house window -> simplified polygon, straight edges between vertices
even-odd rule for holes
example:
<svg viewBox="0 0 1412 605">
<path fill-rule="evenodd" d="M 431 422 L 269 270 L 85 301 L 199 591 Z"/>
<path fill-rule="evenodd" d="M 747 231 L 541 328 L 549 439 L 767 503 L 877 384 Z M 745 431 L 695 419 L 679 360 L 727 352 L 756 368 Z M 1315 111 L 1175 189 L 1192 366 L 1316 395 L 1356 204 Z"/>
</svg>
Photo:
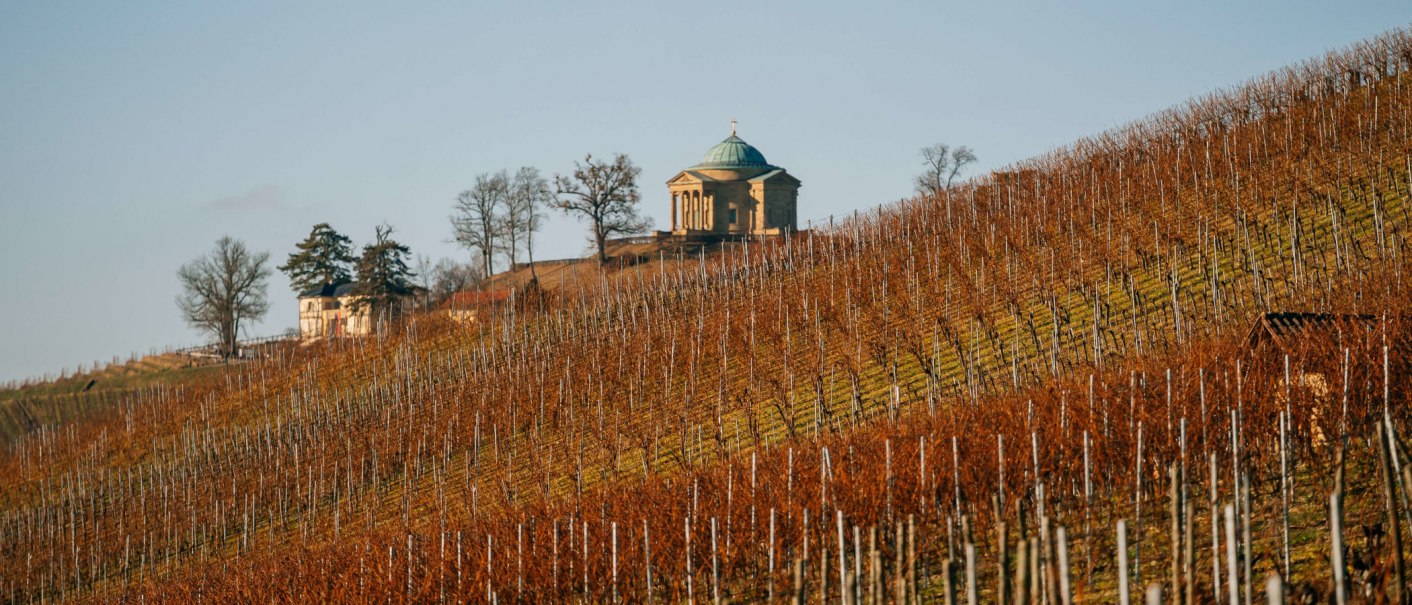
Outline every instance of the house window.
<svg viewBox="0 0 1412 605">
<path fill-rule="evenodd" d="M 729 220 L 730 224 L 737 224 L 737 209 L 733 208 L 729 210 Z"/>
</svg>

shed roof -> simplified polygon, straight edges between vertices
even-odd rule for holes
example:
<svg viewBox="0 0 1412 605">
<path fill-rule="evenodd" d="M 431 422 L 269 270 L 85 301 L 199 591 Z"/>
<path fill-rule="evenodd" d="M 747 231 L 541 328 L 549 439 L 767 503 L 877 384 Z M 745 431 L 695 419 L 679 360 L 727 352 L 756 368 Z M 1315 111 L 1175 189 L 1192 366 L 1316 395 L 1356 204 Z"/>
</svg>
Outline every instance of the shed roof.
<svg viewBox="0 0 1412 605">
<path fill-rule="evenodd" d="M 1289 353 L 1304 341 L 1321 336 L 1339 337 L 1350 332 L 1382 329 L 1383 318 L 1369 314 L 1320 313 L 1304 312 L 1266 312 L 1257 316 L 1246 338 L 1247 348 L 1253 350 L 1267 342 L 1272 344 L 1282 352 Z"/>
</svg>

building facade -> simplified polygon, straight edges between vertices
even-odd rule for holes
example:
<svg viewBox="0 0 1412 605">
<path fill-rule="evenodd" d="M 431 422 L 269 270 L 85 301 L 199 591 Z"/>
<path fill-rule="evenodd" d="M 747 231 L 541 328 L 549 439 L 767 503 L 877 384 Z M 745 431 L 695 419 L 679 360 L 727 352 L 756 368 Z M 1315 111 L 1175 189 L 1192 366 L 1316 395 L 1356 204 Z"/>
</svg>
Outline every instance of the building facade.
<svg viewBox="0 0 1412 605">
<path fill-rule="evenodd" d="M 738 137 L 732 128 L 732 135 L 710 149 L 701 162 L 682 171 L 667 182 L 671 201 L 671 235 L 680 236 L 775 235 L 795 231 L 797 227 L 797 195 L 801 182 L 780 167 L 769 164 L 761 152 Z"/>
<path fill-rule="evenodd" d="M 367 306 L 355 311 L 353 303 L 356 297 L 352 295 L 353 283 L 329 284 L 299 294 L 299 325 L 301 338 L 313 338 L 343 336 L 363 336 L 371 333 L 373 328 L 370 310 Z"/>
</svg>

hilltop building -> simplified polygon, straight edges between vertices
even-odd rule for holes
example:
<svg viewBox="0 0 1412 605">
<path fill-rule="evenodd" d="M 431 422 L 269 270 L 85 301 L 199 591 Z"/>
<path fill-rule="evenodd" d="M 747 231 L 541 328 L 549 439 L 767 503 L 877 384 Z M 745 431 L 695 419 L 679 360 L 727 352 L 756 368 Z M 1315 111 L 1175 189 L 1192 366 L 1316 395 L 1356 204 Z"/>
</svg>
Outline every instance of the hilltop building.
<svg viewBox="0 0 1412 605">
<path fill-rule="evenodd" d="M 356 297 L 352 295 L 354 284 L 349 282 L 329 284 L 303 292 L 299 294 L 299 321 L 300 337 L 305 339 L 338 336 L 363 336 L 371 333 L 373 325 L 369 307 L 355 310 L 353 303 Z"/>
<path fill-rule="evenodd" d="M 761 152 L 738 137 L 732 121 L 732 134 L 709 150 L 701 162 L 682 171 L 667 182 L 671 198 L 671 230 L 657 235 L 701 239 L 726 238 L 734 236 L 783 234 L 797 230 L 797 196 L 801 181 L 787 173 L 785 169 L 768 163 Z"/>
</svg>

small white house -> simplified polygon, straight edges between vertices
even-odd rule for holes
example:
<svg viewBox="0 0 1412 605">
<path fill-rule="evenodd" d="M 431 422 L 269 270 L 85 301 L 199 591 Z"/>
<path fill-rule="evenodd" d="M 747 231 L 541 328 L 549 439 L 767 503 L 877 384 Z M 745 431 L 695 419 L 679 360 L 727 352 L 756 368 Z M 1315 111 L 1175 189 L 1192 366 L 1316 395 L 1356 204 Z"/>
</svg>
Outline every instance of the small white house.
<svg viewBox="0 0 1412 605">
<path fill-rule="evenodd" d="M 339 336 L 360 336 L 370 334 L 373 329 L 370 308 L 366 307 L 355 311 L 353 304 L 357 297 L 352 295 L 354 284 L 346 283 L 328 284 L 304 292 L 299 295 L 299 319 L 300 337 L 304 339 Z"/>
</svg>

